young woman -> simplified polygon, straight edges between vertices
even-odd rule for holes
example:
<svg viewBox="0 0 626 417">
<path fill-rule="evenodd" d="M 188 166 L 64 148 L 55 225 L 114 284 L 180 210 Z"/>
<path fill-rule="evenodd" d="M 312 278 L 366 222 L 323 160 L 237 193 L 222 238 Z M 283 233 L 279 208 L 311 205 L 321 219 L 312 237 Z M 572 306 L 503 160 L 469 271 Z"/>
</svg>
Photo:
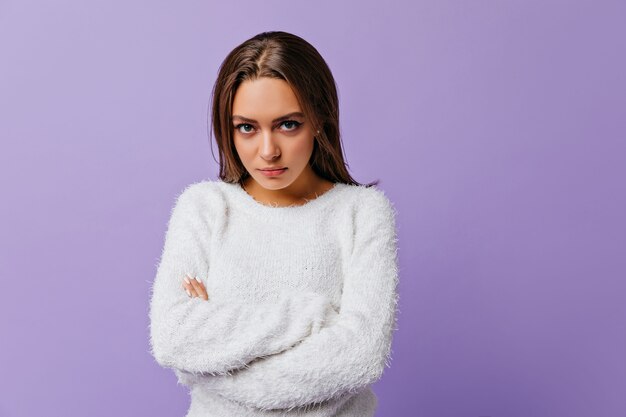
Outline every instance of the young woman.
<svg viewBox="0 0 626 417">
<path fill-rule="evenodd" d="M 396 326 L 398 268 L 394 205 L 375 184 L 360 185 L 349 176 L 342 156 L 336 86 L 329 68 L 316 49 L 300 37 L 284 32 L 264 32 L 237 46 L 222 63 L 213 92 L 212 125 L 220 156 L 219 180 L 204 180 L 187 186 L 176 199 L 167 228 L 163 250 L 152 289 L 150 308 L 150 352 L 161 366 L 171 368 L 192 393 L 187 417 L 283 416 L 372 417 L 379 402 L 370 387 L 389 365 L 393 330 Z"/>
</svg>

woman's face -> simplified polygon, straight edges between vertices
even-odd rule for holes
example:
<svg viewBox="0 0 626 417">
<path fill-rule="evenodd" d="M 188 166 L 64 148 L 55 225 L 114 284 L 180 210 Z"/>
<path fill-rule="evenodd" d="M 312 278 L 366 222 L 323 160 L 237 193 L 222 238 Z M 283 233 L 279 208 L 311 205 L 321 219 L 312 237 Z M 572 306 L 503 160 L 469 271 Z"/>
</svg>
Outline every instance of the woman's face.
<svg viewBox="0 0 626 417">
<path fill-rule="evenodd" d="M 235 148 L 245 168 L 259 185 L 267 189 L 282 189 L 292 184 L 297 188 L 314 177 L 314 172 L 308 163 L 314 147 L 314 136 L 310 121 L 306 119 L 290 86 L 284 80 L 265 77 L 254 80 L 246 80 L 238 87 L 233 100 L 233 135 Z M 264 174 L 262 170 L 268 168 L 287 168 L 280 171 Z"/>
</svg>

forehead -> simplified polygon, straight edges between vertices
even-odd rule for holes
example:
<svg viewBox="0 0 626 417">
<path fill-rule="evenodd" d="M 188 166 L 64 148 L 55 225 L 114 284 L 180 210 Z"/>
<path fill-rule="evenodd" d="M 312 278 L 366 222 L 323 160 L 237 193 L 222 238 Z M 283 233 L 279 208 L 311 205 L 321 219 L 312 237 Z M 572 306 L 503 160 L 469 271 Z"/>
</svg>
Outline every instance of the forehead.
<svg viewBox="0 0 626 417">
<path fill-rule="evenodd" d="M 281 79 L 264 77 L 254 80 L 247 80 L 241 83 L 236 92 L 233 101 L 232 114 L 239 115 L 261 121 L 265 120 L 269 121 L 279 116 L 292 112 L 302 111 L 298 101 L 293 91 L 287 82 Z"/>
</svg>

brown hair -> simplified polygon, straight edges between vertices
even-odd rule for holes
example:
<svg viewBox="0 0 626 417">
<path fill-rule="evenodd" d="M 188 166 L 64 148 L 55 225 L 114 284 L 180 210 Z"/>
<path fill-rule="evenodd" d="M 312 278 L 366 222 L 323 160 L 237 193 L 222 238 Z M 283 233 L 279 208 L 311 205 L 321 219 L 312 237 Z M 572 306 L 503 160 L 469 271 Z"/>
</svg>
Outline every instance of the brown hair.
<svg viewBox="0 0 626 417">
<path fill-rule="evenodd" d="M 340 136 L 338 98 L 336 83 L 326 62 L 315 48 L 301 37 L 282 31 L 270 31 L 261 33 L 245 41 L 230 52 L 220 66 L 217 79 L 212 89 L 212 101 L 211 122 L 219 151 L 220 161 L 219 178 L 226 182 L 241 182 L 250 176 L 237 154 L 232 137 L 232 105 L 236 90 L 243 81 L 266 77 L 281 79 L 289 84 L 297 98 L 307 119 L 311 122 L 313 131 L 320 131 L 315 137 L 314 148 L 309 163 L 316 174 L 329 181 L 357 185 L 361 185 L 353 179 L 346 168 Z M 366 184 L 366 186 L 378 185 L 379 180 Z"/>
</svg>

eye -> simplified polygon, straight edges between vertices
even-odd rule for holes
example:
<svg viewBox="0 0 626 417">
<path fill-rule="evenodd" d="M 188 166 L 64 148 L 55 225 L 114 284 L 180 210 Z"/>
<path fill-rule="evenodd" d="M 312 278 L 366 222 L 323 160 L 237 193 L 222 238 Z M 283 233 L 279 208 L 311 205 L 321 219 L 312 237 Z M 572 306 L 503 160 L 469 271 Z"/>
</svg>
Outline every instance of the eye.
<svg viewBox="0 0 626 417">
<path fill-rule="evenodd" d="M 281 125 L 290 126 L 292 126 L 292 128 L 288 128 L 285 130 L 289 131 L 293 131 L 296 130 L 300 127 L 302 123 L 292 120 L 289 120 L 282 122 Z"/>
<path fill-rule="evenodd" d="M 243 131 L 239 129 L 242 127 L 247 128 L 252 128 L 252 125 L 244 123 L 243 124 L 239 124 L 235 126 L 235 129 L 240 131 L 240 133 L 250 133 L 251 131 L 252 130 L 247 130 Z"/>
</svg>

